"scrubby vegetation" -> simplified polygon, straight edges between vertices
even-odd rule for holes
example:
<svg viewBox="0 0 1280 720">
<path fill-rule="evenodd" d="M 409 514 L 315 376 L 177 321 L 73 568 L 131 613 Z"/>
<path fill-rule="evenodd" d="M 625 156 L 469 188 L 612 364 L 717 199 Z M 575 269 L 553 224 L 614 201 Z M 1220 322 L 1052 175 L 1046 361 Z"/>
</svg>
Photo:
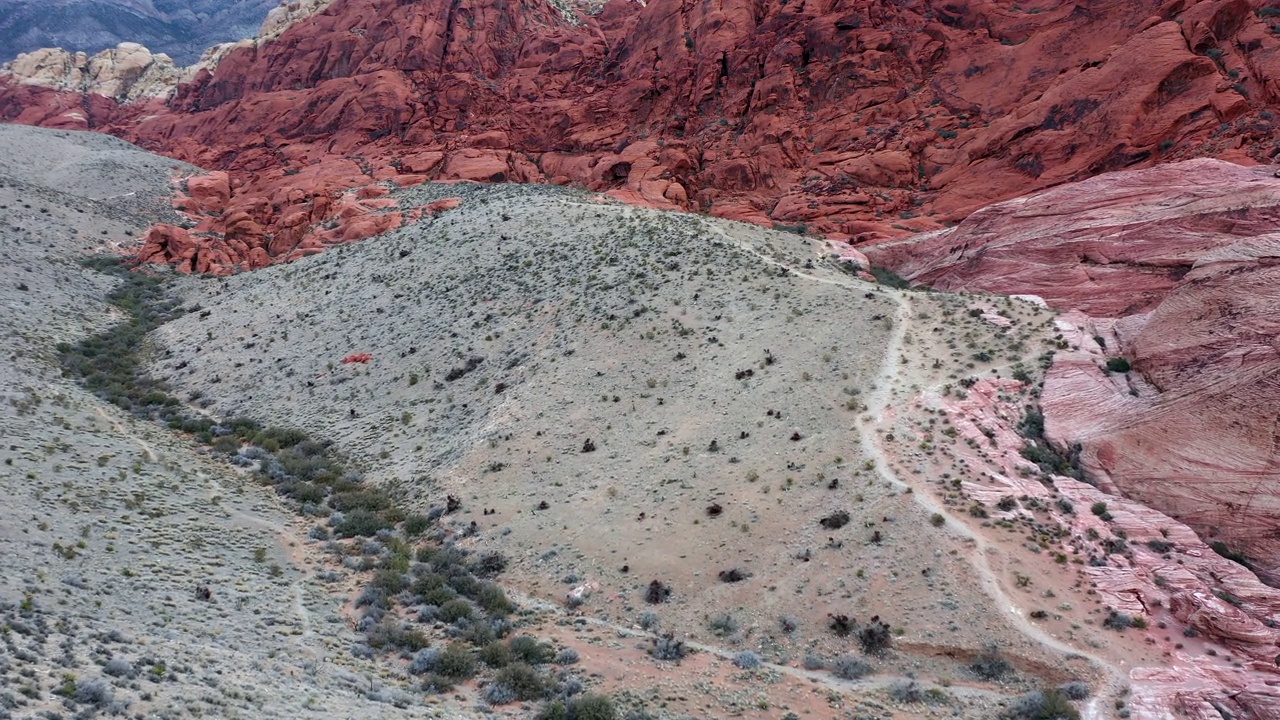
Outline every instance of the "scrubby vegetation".
<svg viewBox="0 0 1280 720">
<path fill-rule="evenodd" d="M 1077 444 L 1064 453 L 1053 446 L 1044 435 L 1044 417 L 1042 412 L 1034 406 L 1028 406 L 1024 416 L 1017 426 L 1018 431 L 1027 441 L 1026 445 L 1020 449 L 1020 454 L 1026 459 L 1036 464 L 1044 475 L 1056 474 L 1071 477 L 1081 481 L 1089 482 L 1079 462 L 1081 447 Z"/>
<path fill-rule="evenodd" d="M 299 429 L 262 425 L 251 418 L 218 419 L 192 411 L 170 393 L 169 387 L 145 374 L 148 333 L 185 311 L 167 292 L 166 274 L 132 271 L 118 259 L 92 260 L 85 265 L 122 278 L 109 300 L 129 315 L 124 321 L 78 343 L 58 345 L 64 375 L 78 379 L 87 389 L 138 417 L 166 424 L 171 430 L 186 433 L 234 465 L 249 469 L 262 484 L 271 486 L 302 515 L 328 519 L 309 533 L 314 540 L 330 540 L 327 548 L 352 569 L 368 572 L 367 583 L 355 601 L 364 640 L 350 650 L 359 657 L 379 651 L 408 658 L 407 673 L 422 677 L 421 688 L 426 693 L 442 693 L 478 674 L 481 663 L 497 672 L 481 693 L 490 704 L 541 699 L 560 693 L 560 680 L 537 669 L 557 659 L 566 665 L 577 661 L 577 654 L 523 634 L 505 641 L 513 626 L 508 617 L 516 608 L 500 587 L 488 580 L 504 571 L 507 558 L 492 552 L 473 559 L 453 543 L 438 520 L 461 505 L 455 497 L 425 514 L 406 515 L 391 494 L 366 482 L 362 472 L 326 442 L 314 439 Z M 587 720 L 607 720 L 617 715 L 608 697 L 590 695 L 545 706 L 543 716 Z M 412 621 L 447 624 L 447 633 L 457 638 L 443 647 L 434 643 L 428 627 Z M 664 654 L 683 656 L 683 647 L 678 643 Z"/>
</svg>

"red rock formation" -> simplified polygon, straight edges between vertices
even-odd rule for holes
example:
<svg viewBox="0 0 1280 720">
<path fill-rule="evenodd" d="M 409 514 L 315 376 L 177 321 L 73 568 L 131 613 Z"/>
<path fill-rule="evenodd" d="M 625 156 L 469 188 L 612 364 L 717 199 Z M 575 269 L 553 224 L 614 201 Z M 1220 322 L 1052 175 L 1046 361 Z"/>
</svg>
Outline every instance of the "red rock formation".
<svg viewBox="0 0 1280 720">
<path fill-rule="evenodd" d="M 127 106 L 11 84 L 0 90 L 0 119 L 111 131 L 154 150 L 234 175 L 233 195 L 267 199 L 286 187 L 324 196 L 402 172 L 434 178 L 569 182 L 659 207 L 702 208 L 726 217 L 791 224 L 865 239 L 936 227 L 993 201 L 1108 170 L 1197 155 L 1265 160 L 1276 150 L 1269 108 L 1280 100 L 1280 42 L 1254 0 L 1173 0 L 1158 8 L 1132 0 L 1097 3 L 934 3 L 879 0 L 766 0 L 754 3 L 611 0 L 599 14 L 570 21 L 546 0 L 457 0 L 451 3 L 394 3 L 377 0 L 341 0 L 266 43 L 230 51 L 214 71 L 201 73 L 165 105 Z M 275 242 L 275 258 L 298 249 Z"/>
</svg>

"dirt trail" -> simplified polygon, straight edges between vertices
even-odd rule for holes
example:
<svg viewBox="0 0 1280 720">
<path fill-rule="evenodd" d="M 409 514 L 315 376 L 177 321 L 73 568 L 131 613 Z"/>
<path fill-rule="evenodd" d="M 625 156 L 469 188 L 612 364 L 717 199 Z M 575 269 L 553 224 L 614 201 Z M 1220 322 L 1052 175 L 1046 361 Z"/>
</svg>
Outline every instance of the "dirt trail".
<svg viewBox="0 0 1280 720">
<path fill-rule="evenodd" d="M 976 532 L 944 506 L 928 491 L 918 491 L 900 478 L 891 468 L 875 429 L 882 422 L 894 388 L 900 382 L 899 373 L 902 341 L 911 324 L 913 314 L 909 299 L 901 293 L 892 296 L 899 306 L 895 315 L 895 325 L 874 390 L 867 398 L 867 415 L 858 426 L 863 447 L 875 462 L 876 471 L 880 478 L 900 489 L 911 491 L 911 495 L 927 512 L 939 514 L 946 519 L 945 527 L 972 544 L 974 551 L 967 557 L 981 579 L 984 590 L 1001 609 L 1013 626 L 1033 641 L 1067 655 L 1086 659 L 1105 672 L 1108 677 L 1108 692 L 1095 695 L 1086 703 L 1082 717 L 1086 720 L 1094 720 L 1106 717 L 1104 709 L 1111 696 L 1122 691 L 1127 675 L 1112 663 L 1051 636 L 1030 621 L 1021 608 L 1004 588 L 991 565 L 990 556 L 1001 553 L 980 533 Z"/>
<path fill-rule="evenodd" d="M 875 429 L 882 422 L 893 391 L 900 383 L 899 371 L 903 340 L 912 322 L 913 313 L 910 301 L 903 292 L 887 294 L 897 303 L 893 329 L 873 391 L 868 395 L 866 415 L 858 425 L 863 448 L 875 462 L 876 471 L 881 479 L 902 490 L 910 490 L 913 498 L 928 512 L 938 514 L 946 519 L 946 527 L 972 545 L 974 551 L 967 557 L 981 579 L 984 590 L 1016 629 L 1035 642 L 1071 657 L 1084 658 L 1108 675 L 1108 690 L 1093 697 L 1084 706 L 1082 716 L 1085 720 L 1099 720 L 1106 717 L 1105 708 L 1112 697 L 1121 693 L 1128 675 L 1110 662 L 1051 636 L 1032 623 L 1018 604 L 1003 587 L 991 564 L 990 556 L 1000 554 L 983 535 L 973 530 L 944 506 L 927 490 L 918 491 L 893 472 Z M 815 276 L 780 260 L 767 256 L 748 244 L 734 240 L 722 228 L 711 226 L 713 230 L 731 244 L 770 265 L 784 269 L 801 279 L 845 287 L 863 294 L 865 286 L 851 279 Z"/>
<path fill-rule="evenodd" d="M 137 445 L 143 452 L 147 463 L 154 463 L 158 461 L 159 455 L 154 451 L 153 447 L 136 435 L 128 431 L 123 425 L 113 418 L 101 407 L 95 407 L 94 411 L 111 427 L 112 431 L 121 437 L 125 437 Z"/>
</svg>

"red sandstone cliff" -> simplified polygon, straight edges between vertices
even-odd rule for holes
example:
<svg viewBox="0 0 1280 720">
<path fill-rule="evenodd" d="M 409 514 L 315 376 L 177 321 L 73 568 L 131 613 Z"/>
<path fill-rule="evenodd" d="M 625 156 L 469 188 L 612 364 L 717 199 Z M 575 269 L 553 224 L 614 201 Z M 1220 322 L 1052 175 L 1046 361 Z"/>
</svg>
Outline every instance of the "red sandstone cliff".
<svg viewBox="0 0 1280 720">
<path fill-rule="evenodd" d="M 72 96 L 11 81 L 0 92 L 0 119 L 105 130 L 202 166 L 231 172 L 232 194 L 226 212 L 248 212 L 263 234 L 250 243 L 273 261 L 298 249 L 274 238 L 283 218 L 297 212 L 296 204 L 277 204 L 282 187 L 334 200 L 337 190 L 400 174 L 483 180 L 575 182 L 634 201 L 765 222 L 806 225 L 826 233 L 865 237 L 938 227 L 990 202 L 1109 170 L 1198 155 L 1265 160 L 1276 150 L 1269 108 L 1280 100 L 1280 42 L 1258 0 L 1041 2 L 1023 4 L 894 2 L 885 0 L 611 1 L 597 14 L 566 15 L 545 0 L 454 0 L 446 4 L 342 0 L 290 28 L 275 41 L 231 51 L 213 73 L 201 73 L 168 101 L 122 106 L 97 96 Z"/>
</svg>

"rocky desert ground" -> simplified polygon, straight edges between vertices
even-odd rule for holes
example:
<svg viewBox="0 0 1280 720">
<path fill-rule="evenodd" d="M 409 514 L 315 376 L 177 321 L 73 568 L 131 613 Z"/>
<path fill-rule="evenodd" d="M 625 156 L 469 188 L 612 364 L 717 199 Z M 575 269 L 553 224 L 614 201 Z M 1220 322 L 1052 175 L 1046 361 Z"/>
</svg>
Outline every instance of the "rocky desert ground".
<svg viewBox="0 0 1280 720">
<path fill-rule="evenodd" d="M 388 208 L 454 208 L 376 237 L 230 278 L 175 274 L 163 265 L 130 269 L 108 259 L 135 248 L 149 223 L 177 222 L 171 194 L 199 170 L 100 135 L 2 126 L 5 338 L 4 558 L 0 709 L 9 717 L 91 716 L 689 718 L 1157 717 L 1168 708 L 1266 707 L 1266 631 L 1220 635 L 1220 620 L 1187 606 L 1191 595 L 1248 612 L 1270 592 L 1176 521 L 1087 484 L 1076 457 L 1047 445 L 1037 396 L 1055 353 L 1087 349 L 1078 329 L 1034 299 L 914 290 L 821 239 L 714 218 L 637 208 L 585 190 L 544 186 L 385 183 Z"/>
</svg>

